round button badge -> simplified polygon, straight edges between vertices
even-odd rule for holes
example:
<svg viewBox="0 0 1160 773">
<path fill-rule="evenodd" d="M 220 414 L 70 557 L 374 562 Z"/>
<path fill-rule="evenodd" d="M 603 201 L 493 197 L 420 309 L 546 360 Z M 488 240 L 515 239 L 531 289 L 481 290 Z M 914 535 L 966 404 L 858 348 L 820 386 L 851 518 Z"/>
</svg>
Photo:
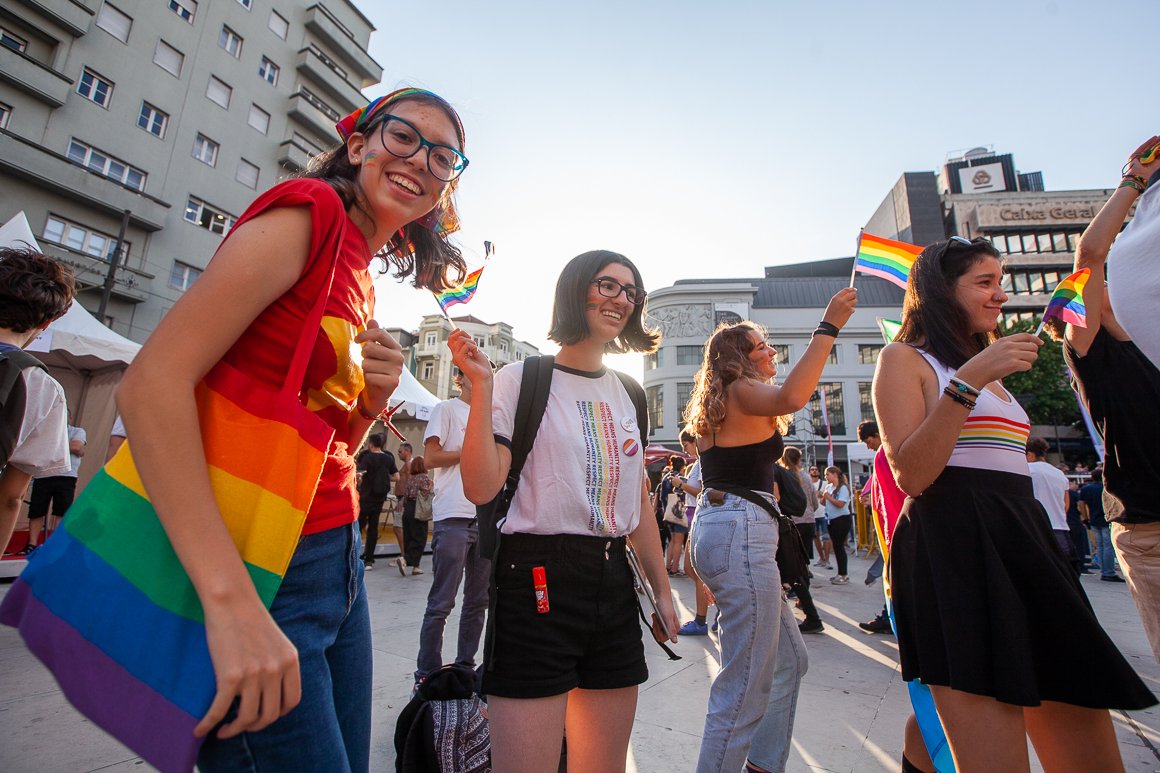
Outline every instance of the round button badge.
<svg viewBox="0 0 1160 773">
<path fill-rule="evenodd" d="M 637 423 L 635 417 L 629 416 L 621 419 L 621 425 L 625 431 L 632 432 L 637 430 Z"/>
<path fill-rule="evenodd" d="M 640 446 L 636 439 L 632 438 L 627 438 L 622 445 L 623 453 L 628 457 L 634 456 L 638 453 Z"/>
</svg>

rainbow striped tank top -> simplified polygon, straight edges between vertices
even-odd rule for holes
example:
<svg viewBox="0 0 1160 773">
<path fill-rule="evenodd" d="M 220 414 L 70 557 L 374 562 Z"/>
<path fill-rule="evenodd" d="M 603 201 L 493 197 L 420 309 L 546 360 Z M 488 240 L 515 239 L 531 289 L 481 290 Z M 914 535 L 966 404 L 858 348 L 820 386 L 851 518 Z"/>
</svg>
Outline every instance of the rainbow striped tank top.
<svg viewBox="0 0 1160 773">
<path fill-rule="evenodd" d="M 1004 400 L 989 390 L 983 389 L 975 407 L 966 420 L 947 465 L 980 469 L 987 469 L 1029 475 L 1029 470 L 1025 455 L 1026 445 L 1030 432 L 1030 424 L 1026 413 L 1010 393 L 1000 385 L 1008 399 Z M 940 393 L 948 384 L 953 371 L 922 349 L 917 349 L 932 367 L 938 377 Z"/>
</svg>

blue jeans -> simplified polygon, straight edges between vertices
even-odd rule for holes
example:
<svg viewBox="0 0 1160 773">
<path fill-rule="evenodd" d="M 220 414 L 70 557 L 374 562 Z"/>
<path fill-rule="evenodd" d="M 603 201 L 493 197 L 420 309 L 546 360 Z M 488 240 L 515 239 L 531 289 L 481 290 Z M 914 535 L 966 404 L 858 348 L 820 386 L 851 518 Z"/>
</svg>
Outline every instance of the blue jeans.
<svg viewBox="0 0 1160 773">
<path fill-rule="evenodd" d="M 723 505 L 711 505 L 703 496 L 691 532 L 693 567 L 717 600 L 720 625 L 721 668 L 711 687 L 704 732 L 697 769 L 698 773 L 738 772 L 749 754 L 755 764 L 773 771 L 783 770 L 789 753 L 800 680 L 807 667 L 805 646 L 793 615 L 785 600 L 775 557 L 778 540 L 778 525 L 765 510 L 733 495 L 726 495 Z"/>
<path fill-rule="evenodd" d="M 472 518 L 449 518 L 434 521 L 432 543 L 434 576 L 420 633 L 416 678 L 421 678 L 443 666 L 442 649 L 446 619 L 454 608 L 461 581 L 464 585 L 464 600 L 460 620 L 456 664 L 474 667 L 488 607 L 491 564 L 489 557 L 480 556 L 478 546 L 478 526 Z"/>
<path fill-rule="evenodd" d="M 1092 526 L 1096 539 L 1096 550 L 1100 565 L 1101 576 L 1116 576 L 1115 565 L 1115 555 L 1109 526 Z"/>
<path fill-rule="evenodd" d="M 357 524 L 302 537 L 271 608 L 273 619 L 298 650 L 302 695 L 299 705 L 264 730 L 221 740 L 210 734 L 198 757 L 198 769 L 204 773 L 254 773 L 273 770 L 282 773 L 365 773 L 369 770 L 372 668 L 370 623 Z M 236 706 L 227 717 L 227 721 L 234 717 Z"/>
</svg>

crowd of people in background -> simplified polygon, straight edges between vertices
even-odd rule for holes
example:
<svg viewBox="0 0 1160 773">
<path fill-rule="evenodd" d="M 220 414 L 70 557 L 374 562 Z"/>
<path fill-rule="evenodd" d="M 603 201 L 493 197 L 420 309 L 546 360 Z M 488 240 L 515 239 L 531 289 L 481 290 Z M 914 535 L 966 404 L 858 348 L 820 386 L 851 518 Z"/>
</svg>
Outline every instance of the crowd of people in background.
<svg viewBox="0 0 1160 773">
<path fill-rule="evenodd" d="M 467 163 L 463 125 L 453 107 L 429 91 L 406 88 L 370 103 L 336 125 L 341 140 L 304 174 L 261 195 L 229 234 L 203 276 L 168 314 L 126 375 L 117 398 L 143 483 L 201 601 L 218 690 L 195 732 L 205 738 L 198 763 L 203 771 L 369 769 L 371 632 L 363 573 L 375 569 L 380 527 L 393 529 L 400 575 L 419 575 L 429 536 L 433 577 L 416 649 L 415 690 L 449 665 L 480 674 L 496 771 L 555 771 L 565 737 L 569 770 L 624 771 L 640 685 L 649 678 L 640 615 L 660 645 L 715 633 L 721 666 L 711 682 L 698 773 L 783 771 L 789 757 L 800 685 L 810 661 L 803 635 L 827 632 L 811 593 L 816 571 L 835 587 L 850 585 L 849 542 L 857 511 L 875 502 L 873 477 L 856 491 L 843 468 L 813 461 L 785 442 L 787 419 L 808 404 L 838 334 L 858 307 L 853 287 L 835 293 L 795 368 L 779 379 L 774 332 L 751 322 L 721 324 L 706 343 L 676 454 L 652 484 L 643 458 L 649 430 L 640 385 L 604 365 L 606 353 L 654 352 L 661 334 L 649 327 L 641 272 L 626 256 L 602 250 L 569 260 L 557 281 L 549 333 L 560 353 L 495 370 L 475 340 L 458 329 L 449 338 L 459 394 L 432 410 L 420 456 L 405 442 L 393 454 L 373 427 L 401 376 L 400 346 L 374 322 L 370 267 L 375 256 L 421 288 L 440 290 L 463 278 L 465 261 L 445 237 L 458 226 L 452 194 Z M 1117 323 L 1102 284 L 1114 236 L 1154 173 L 1139 157 L 1156 136 L 1129 157 L 1124 180 L 1081 239 L 1075 264 L 1093 272 L 1085 294 L 1090 326 L 1055 325 L 1075 384 L 1110 450 L 1103 466 L 1056 467 L 1002 378 L 1032 368 L 1044 341 L 1027 333 L 997 337 L 995 321 L 1004 302 L 1001 256 L 988 240 L 956 237 L 925 247 L 910 272 L 899 335 L 881 353 L 872 389 L 877 422 L 863 422 L 858 435 L 907 497 L 898 512 L 884 514 L 891 602 L 863 630 L 897 634 L 903 677 L 928 685 L 959 771 L 1029 770 L 1027 737 L 1048 771 L 1081 758 L 1092 770 L 1123 770 L 1108 710 L 1146 708 L 1157 701 L 1099 624 L 1079 578 L 1094 563 L 1103 582 L 1128 583 L 1160 661 L 1160 515 L 1156 502 L 1160 473 L 1145 430 L 1160 424 L 1160 375 Z M 270 609 L 260 603 L 216 507 L 202 448 L 194 390 L 219 360 L 276 387 L 301 349 L 310 355 L 301 386 L 305 408 L 333 437 L 298 547 Z M 70 506 L 86 444 L 85 430 L 68 425 L 60 385 L 22 361 L 1 434 L 0 537 L 8 538 L 25 484 L 32 479 L 28 554 Z M 72 300 L 69 272 L 34 252 L 0 252 L 0 364 L 7 363 Z M 669 582 L 689 577 L 694 585 L 695 615 L 681 624 Z M 921 740 L 907 732 L 903 770 L 932 770 Z M 455 658 L 444 659 L 444 628 L 457 602 L 461 607 Z M 319 307 L 336 323 L 302 331 L 304 313 Z M 868 587 L 884 576 L 882 554 L 864 578 Z"/>
</svg>

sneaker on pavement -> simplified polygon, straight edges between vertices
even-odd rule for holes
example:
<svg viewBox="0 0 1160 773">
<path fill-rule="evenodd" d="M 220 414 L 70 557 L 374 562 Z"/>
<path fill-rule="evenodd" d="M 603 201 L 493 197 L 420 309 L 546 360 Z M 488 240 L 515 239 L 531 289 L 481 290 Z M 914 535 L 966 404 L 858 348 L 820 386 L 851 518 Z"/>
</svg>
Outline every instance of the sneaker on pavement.
<svg viewBox="0 0 1160 773">
<path fill-rule="evenodd" d="M 836 585 L 847 585 L 849 582 L 849 577 L 846 575 L 837 575 L 829 579 L 830 583 Z"/>
<path fill-rule="evenodd" d="M 364 562 L 364 571 L 372 571 L 374 568 L 374 563 L 372 562 Z"/>
<path fill-rule="evenodd" d="M 697 623 L 696 620 L 692 620 L 682 625 L 677 634 L 684 636 L 704 636 L 708 635 L 709 628 L 707 623 Z"/>
<path fill-rule="evenodd" d="M 1100 579 L 1107 582 L 1124 583 L 1127 581 L 1117 575 L 1101 575 Z"/>
<path fill-rule="evenodd" d="M 863 630 L 870 633 L 892 633 L 892 629 L 888 618 L 884 617 L 880 615 L 871 621 L 859 623 L 859 627 Z"/>
<path fill-rule="evenodd" d="M 819 634 L 824 632 L 824 626 L 820 620 L 812 621 L 808 619 L 799 624 L 799 631 L 803 634 Z"/>
</svg>

